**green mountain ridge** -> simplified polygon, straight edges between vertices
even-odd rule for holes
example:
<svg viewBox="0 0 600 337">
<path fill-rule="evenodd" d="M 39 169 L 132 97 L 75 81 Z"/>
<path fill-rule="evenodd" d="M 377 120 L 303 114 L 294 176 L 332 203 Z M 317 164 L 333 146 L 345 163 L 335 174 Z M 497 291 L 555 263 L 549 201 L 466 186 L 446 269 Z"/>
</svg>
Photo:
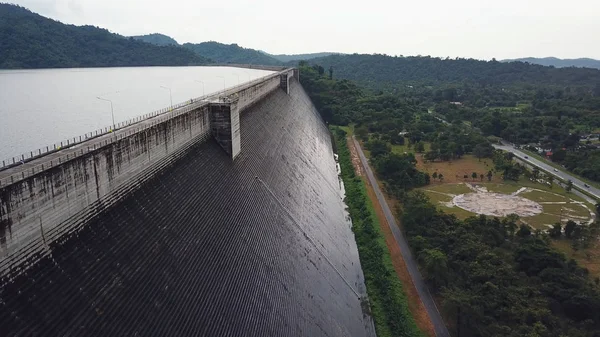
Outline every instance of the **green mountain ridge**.
<svg viewBox="0 0 600 337">
<path fill-rule="evenodd" d="M 39 15 L 19 6 L 0 3 L 0 69 L 91 67 L 140 66 L 178 66 L 207 64 L 209 60 L 178 46 L 156 46 L 119 35 L 97 27 L 68 25 Z"/>
<path fill-rule="evenodd" d="M 317 64 L 327 69 L 333 67 L 334 77 L 357 81 L 373 89 L 380 89 L 406 86 L 415 84 L 426 85 L 433 85 L 441 83 L 462 83 L 469 82 L 484 86 L 494 85 L 498 86 L 517 83 L 524 84 L 535 84 L 541 81 L 550 85 L 571 86 L 588 86 L 592 87 L 600 83 L 600 70 L 585 68 L 555 68 L 519 62 L 506 63 L 495 61 L 484 61 L 472 59 L 444 59 L 425 56 L 400 57 L 383 55 L 354 54 L 350 55 L 334 55 L 310 60 L 310 64 Z"/>
<path fill-rule="evenodd" d="M 256 50 L 241 47 L 236 44 L 224 44 L 213 41 L 196 44 L 188 43 L 183 44 L 183 47 L 205 57 L 209 58 L 218 63 L 245 64 L 270 65 L 281 65 L 281 62 Z"/>
<path fill-rule="evenodd" d="M 532 64 L 547 66 L 552 66 L 558 68 L 570 67 L 591 68 L 600 69 L 600 60 L 597 60 L 589 58 L 565 59 L 561 59 L 554 57 L 536 58 L 532 57 L 523 58 L 511 59 L 502 60 L 501 62 L 526 62 Z"/>
<path fill-rule="evenodd" d="M 209 58 L 219 63 L 245 64 L 266 65 L 280 65 L 291 62 L 301 60 L 306 60 L 340 54 L 341 53 L 325 52 L 301 54 L 271 54 L 265 51 L 242 47 L 237 44 L 225 44 L 214 41 L 208 41 L 199 43 L 187 43 L 180 45 L 195 52 L 199 55 Z M 132 38 L 156 45 L 162 46 L 167 45 L 179 45 L 176 40 L 169 36 L 157 32 L 152 34 L 132 36 Z"/>
<path fill-rule="evenodd" d="M 307 53 L 305 54 L 270 54 L 266 52 L 260 51 L 267 55 L 280 61 L 285 63 L 294 61 L 305 60 L 309 60 L 317 58 L 326 57 L 332 55 L 344 55 L 340 53 L 330 52 Z"/>
<path fill-rule="evenodd" d="M 166 35 L 158 33 L 154 33 L 152 34 L 143 35 L 135 36 L 131 36 L 131 38 L 156 45 L 161 46 L 175 45 L 179 45 L 179 43 L 174 39 Z"/>
</svg>

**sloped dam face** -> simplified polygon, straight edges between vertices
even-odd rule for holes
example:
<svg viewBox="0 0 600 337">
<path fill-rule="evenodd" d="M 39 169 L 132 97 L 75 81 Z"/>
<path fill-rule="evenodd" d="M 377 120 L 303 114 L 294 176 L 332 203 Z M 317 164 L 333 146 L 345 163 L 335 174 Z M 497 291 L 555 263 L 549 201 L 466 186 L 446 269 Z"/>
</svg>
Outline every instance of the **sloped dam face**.
<svg viewBox="0 0 600 337">
<path fill-rule="evenodd" d="M 162 171 L 116 205 L 94 218 L 78 232 L 50 246 L 51 253 L 15 279 L 3 279 L 0 297 L 0 335 L 97 336 L 372 336 L 370 319 L 364 314 L 359 297 L 364 285 L 354 238 L 345 214 L 328 130 L 300 85 L 294 79 L 291 83 L 290 95 L 279 89 L 241 114 L 242 152 L 233 162 L 213 139 L 191 147 L 187 155 Z"/>
</svg>

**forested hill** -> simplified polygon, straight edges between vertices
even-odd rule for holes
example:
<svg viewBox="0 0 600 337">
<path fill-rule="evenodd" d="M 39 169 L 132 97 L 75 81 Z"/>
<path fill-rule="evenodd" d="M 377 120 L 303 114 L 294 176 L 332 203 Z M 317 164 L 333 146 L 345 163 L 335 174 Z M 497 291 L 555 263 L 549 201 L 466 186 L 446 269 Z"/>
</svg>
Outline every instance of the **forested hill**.
<svg viewBox="0 0 600 337">
<path fill-rule="evenodd" d="M 567 59 L 561 59 L 553 57 L 537 58 L 530 57 L 526 58 L 512 59 L 502 60 L 502 62 L 524 62 L 546 66 L 553 66 L 558 68 L 567 67 L 578 67 L 593 68 L 600 69 L 600 60 L 591 59 L 589 58 Z"/>
<path fill-rule="evenodd" d="M 282 62 L 288 62 L 302 60 L 309 60 L 338 54 L 340 53 L 325 52 L 321 52 L 319 53 L 297 54 L 281 54 L 273 55 L 275 54 L 264 53 Z"/>
<path fill-rule="evenodd" d="M 67 25 L 41 16 L 19 6 L 0 3 L 0 69 L 87 67 L 122 66 L 171 66 L 194 65 L 209 63 L 207 59 L 181 47 L 173 46 L 160 47 L 111 33 L 107 30 L 89 26 L 81 26 Z"/>
<path fill-rule="evenodd" d="M 168 36 L 161 34 L 157 33 L 153 33 L 153 34 L 142 35 L 138 36 L 130 36 L 134 39 L 149 43 L 160 46 L 177 45 L 178 45 L 178 42 L 172 38 Z"/>
<path fill-rule="evenodd" d="M 281 62 L 257 50 L 240 47 L 236 44 L 232 44 L 228 45 L 212 41 L 195 44 L 187 43 L 182 46 L 198 54 L 211 59 L 218 63 L 247 64 L 274 65 L 280 65 Z"/>
<path fill-rule="evenodd" d="M 600 70 L 583 68 L 553 68 L 519 62 L 507 63 L 495 61 L 484 61 L 469 59 L 442 59 L 430 57 L 395 57 L 383 55 L 373 55 L 353 54 L 351 55 L 332 55 L 327 57 L 311 60 L 311 64 L 318 64 L 327 69 L 332 65 L 335 77 L 358 81 L 370 87 L 381 88 L 397 85 L 416 84 L 434 85 L 442 83 L 461 83 L 470 82 L 485 86 L 489 85 L 534 84 L 544 83 L 546 85 L 573 86 L 596 86 L 600 81 Z"/>
</svg>

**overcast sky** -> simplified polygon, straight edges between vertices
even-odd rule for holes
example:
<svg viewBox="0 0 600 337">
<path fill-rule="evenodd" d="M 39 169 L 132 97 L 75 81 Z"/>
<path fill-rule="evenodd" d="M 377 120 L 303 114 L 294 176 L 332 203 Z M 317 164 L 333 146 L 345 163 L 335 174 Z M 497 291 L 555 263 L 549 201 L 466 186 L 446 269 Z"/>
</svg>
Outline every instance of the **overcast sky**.
<svg viewBox="0 0 600 337">
<path fill-rule="evenodd" d="M 556 56 L 562 58 L 592 57 L 600 60 L 600 0 L 572 0 L 568 1 L 548 0 L 410 0 L 309 0 L 287 1 L 261 0 L 211 0 L 12 0 L 30 10 L 65 23 L 80 25 L 87 24 L 101 27 L 123 35 L 138 35 L 159 32 L 173 37 L 180 43 L 212 40 L 224 43 L 236 43 L 245 47 L 264 50 L 271 53 L 301 53 L 327 51 L 350 53 L 383 53 L 391 55 L 429 55 L 443 57 L 470 57 L 479 59 Z"/>
</svg>

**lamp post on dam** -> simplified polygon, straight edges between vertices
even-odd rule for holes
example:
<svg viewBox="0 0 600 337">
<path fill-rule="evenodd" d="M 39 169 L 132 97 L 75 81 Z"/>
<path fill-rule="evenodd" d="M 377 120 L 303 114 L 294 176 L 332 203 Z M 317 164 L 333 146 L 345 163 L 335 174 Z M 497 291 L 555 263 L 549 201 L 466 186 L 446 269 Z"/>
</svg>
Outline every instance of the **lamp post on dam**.
<svg viewBox="0 0 600 337">
<path fill-rule="evenodd" d="M 115 127 L 114 113 L 113 106 L 113 102 L 111 100 L 99 97 L 96 98 L 103 101 L 105 101 L 109 102 L 111 107 L 112 124 L 112 128 L 114 131 Z"/>
</svg>

